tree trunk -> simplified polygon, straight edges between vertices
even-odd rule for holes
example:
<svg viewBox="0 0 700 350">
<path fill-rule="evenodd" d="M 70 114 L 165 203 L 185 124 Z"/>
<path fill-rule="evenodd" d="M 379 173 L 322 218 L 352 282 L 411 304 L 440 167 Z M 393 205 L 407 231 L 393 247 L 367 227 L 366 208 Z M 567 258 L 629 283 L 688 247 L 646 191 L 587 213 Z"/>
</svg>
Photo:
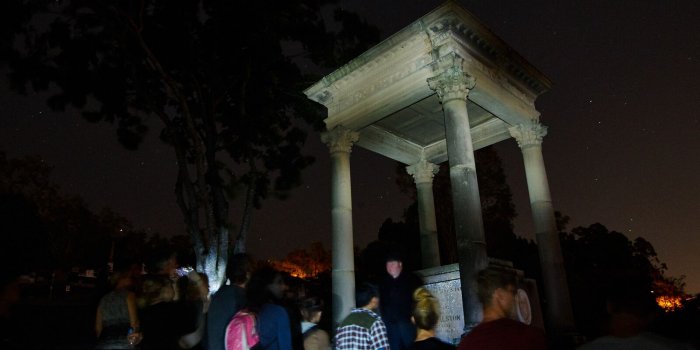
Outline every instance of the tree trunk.
<svg viewBox="0 0 700 350">
<path fill-rule="evenodd" d="M 246 241 L 249 230 L 251 225 L 252 217 L 252 212 L 254 208 L 255 186 L 254 180 L 248 187 L 246 197 L 246 201 L 243 214 L 242 221 L 238 236 L 236 240 L 233 252 L 234 254 L 245 253 L 246 251 Z"/>
</svg>

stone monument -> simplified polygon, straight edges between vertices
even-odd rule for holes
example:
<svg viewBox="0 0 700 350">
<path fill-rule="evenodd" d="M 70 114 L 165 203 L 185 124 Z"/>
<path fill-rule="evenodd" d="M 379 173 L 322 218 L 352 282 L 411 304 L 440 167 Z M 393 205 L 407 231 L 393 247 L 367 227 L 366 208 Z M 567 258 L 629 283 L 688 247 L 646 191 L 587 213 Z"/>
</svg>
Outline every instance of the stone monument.
<svg viewBox="0 0 700 350">
<path fill-rule="evenodd" d="M 465 322 L 461 295 L 462 291 L 458 263 L 415 271 L 422 278 L 427 289 L 437 297 L 440 303 L 441 315 L 436 331 L 436 336 L 446 342 L 457 345 L 465 330 Z M 489 259 L 489 268 L 507 271 L 518 277 L 519 285 L 513 312 L 513 318 L 521 322 L 544 328 L 544 324 L 540 305 L 536 282 L 531 279 L 525 279 L 522 271 L 513 268 L 512 263 L 495 259 Z"/>
<path fill-rule="evenodd" d="M 548 301 L 547 318 L 555 331 L 573 330 L 573 317 L 542 152 L 542 141 L 547 131 L 535 106 L 535 100 L 552 86 L 547 78 L 493 33 L 473 15 L 453 1 L 448 1 L 323 78 L 304 91 L 308 98 L 327 107 L 326 129 L 321 138 L 329 146 L 332 168 L 331 202 L 333 263 L 332 268 L 334 304 L 333 319 L 338 323 L 354 306 L 354 271 L 350 157 L 352 146 L 357 145 L 404 164 L 416 180 L 424 268 L 434 267 L 440 263 L 435 224 L 435 215 L 431 187 L 437 163 L 449 162 L 459 263 L 459 276 L 465 328 L 473 327 L 482 319 L 473 275 L 488 265 L 474 154 L 474 150 L 514 137 L 522 151 L 542 270 L 544 290 Z"/>
</svg>

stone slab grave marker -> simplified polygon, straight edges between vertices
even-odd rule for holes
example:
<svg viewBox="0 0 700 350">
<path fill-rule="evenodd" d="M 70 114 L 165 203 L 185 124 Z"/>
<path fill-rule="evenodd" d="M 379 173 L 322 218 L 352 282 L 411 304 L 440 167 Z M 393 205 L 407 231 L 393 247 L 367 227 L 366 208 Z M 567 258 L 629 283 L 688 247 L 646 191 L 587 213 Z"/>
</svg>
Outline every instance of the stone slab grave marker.
<svg viewBox="0 0 700 350">
<path fill-rule="evenodd" d="M 436 337 L 446 342 L 457 345 L 464 331 L 465 323 L 461 293 L 461 286 L 458 263 L 416 271 L 416 274 L 422 278 L 425 286 L 440 302 L 441 316 L 436 331 Z M 536 282 L 531 279 L 524 279 L 522 271 L 514 269 L 510 262 L 493 259 L 489 259 L 489 267 L 508 271 L 516 274 L 522 283 L 519 287 L 518 296 L 514 311 L 515 319 L 544 329 L 544 325 L 538 295 Z"/>
</svg>

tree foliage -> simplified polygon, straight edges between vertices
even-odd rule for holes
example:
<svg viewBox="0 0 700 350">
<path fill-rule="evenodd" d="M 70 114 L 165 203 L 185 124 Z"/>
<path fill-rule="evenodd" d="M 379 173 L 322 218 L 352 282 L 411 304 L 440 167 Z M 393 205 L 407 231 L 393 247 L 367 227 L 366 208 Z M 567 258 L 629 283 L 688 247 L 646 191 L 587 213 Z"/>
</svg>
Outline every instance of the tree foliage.
<svg viewBox="0 0 700 350">
<path fill-rule="evenodd" d="M 158 251 L 176 252 L 181 263 L 187 265 L 195 265 L 189 237 L 180 235 L 164 238 L 157 233 L 151 234 L 135 229 L 127 219 L 109 208 L 103 208 L 95 213 L 79 196 L 64 194 L 51 178 L 52 168 L 38 156 L 28 156 L 20 158 L 8 158 L 5 153 L 0 151 L 0 244 L 3 266 L 12 266 L 21 272 L 37 272 L 76 267 L 102 270 L 111 261 L 115 263 L 135 263 L 148 262 L 148 258 Z"/>
<path fill-rule="evenodd" d="M 306 275 L 311 276 L 318 276 L 321 272 L 330 271 L 331 267 L 331 253 L 325 249 L 320 242 L 313 242 L 308 249 L 297 249 L 287 254 L 286 260 L 296 264 L 304 268 Z"/>
<path fill-rule="evenodd" d="M 529 242 L 516 236 L 513 230 L 513 220 L 517 215 L 512 199 L 512 194 L 508 185 L 501 161 L 497 153 L 493 147 L 486 147 L 475 152 L 477 174 L 487 246 L 488 255 L 497 258 L 512 260 L 514 256 L 524 252 L 522 248 L 527 247 Z M 455 234 L 449 170 L 449 163 L 440 164 L 440 168 L 433 180 L 433 188 L 437 227 L 441 258 L 443 264 L 453 263 L 457 261 L 456 238 Z M 415 199 L 417 194 L 415 184 L 412 177 L 407 174 L 404 165 L 397 165 L 397 183 L 402 191 Z M 411 238 L 405 242 L 417 241 L 418 229 L 417 209 L 414 205 L 405 212 L 405 223 L 411 225 Z M 390 244 L 400 244 L 407 235 L 396 235 L 397 239 L 391 240 Z M 408 251 L 415 251 L 415 247 L 411 246 Z"/>
<path fill-rule="evenodd" d="M 404 213 L 404 221 L 400 221 L 396 222 L 389 218 L 384 221 L 379 229 L 378 235 L 378 239 L 370 243 L 360 252 L 356 259 L 356 269 L 359 280 L 370 281 L 377 284 L 386 273 L 385 265 L 387 254 L 397 255 L 401 257 L 404 269 L 408 271 L 412 271 L 420 269 L 422 256 L 420 241 L 420 235 L 418 223 L 417 205 L 414 203 L 407 208 Z"/>
<path fill-rule="evenodd" d="M 297 277 L 316 277 L 325 272 L 330 271 L 331 267 L 331 253 L 326 250 L 320 242 L 313 242 L 308 248 L 296 249 L 288 253 L 284 260 L 276 262 L 275 267 L 283 271 L 285 271 Z"/>
<path fill-rule="evenodd" d="M 29 82 L 35 90 L 47 89 L 53 83 L 59 91 L 47 101 L 54 110 L 62 110 L 69 105 L 81 109 L 88 120 L 115 123 L 119 141 L 128 149 L 135 149 L 147 133 L 147 119 L 160 119 L 162 140 L 173 147 L 178 163 L 175 193 L 189 234 L 194 244 L 199 269 L 209 273 L 215 290 L 222 277 L 229 246 L 229 200 L 243 193 L 245 213 L 241 223 L 239 238 L 244 243 L 251 211 L 270 195 L 285 197 L 288 190 L 300 183 L 300 171 L 313 161 L 300 151 L 307 135 L 298 120 L 320 125 L 319 109 L 310 103 L 300 91 L 312 82 L 306 80 L 288 51 L 300 46 L 304 57 L 322 65 L 337 65 L 339 60 L 362 51 L 378 37 L 378 33 L 355 15 L 341 10 L 334 11 L 334 20 L 341 22 L 336 31 L 330 31 L 320 10 L 333 2 L 323 0 L 238 2 L 222 0 L 165 1 L 161 0 L 72 0 L 63 2 L 49 1 L 19 30 L 22 43 L 18 57 L 13 60 L 13 88 L 22 92 Z"/>
<path fill-rule="evenodd" d="M 611 231 L 599 222 L 586 227 L 577 227 L 568 232 L 561 232 L 560 236 L 576 321 L 583 333 L 590 336 L 600 335 L 601 330 L 600 326 L 607 316 L 606 298 L 612 290 L 623 288 L 637 288 L 639 293 L 650 293 L 654 296 L 683 296 L 683 277 L 675 278 L 666 276 L 667 266 L 660 261 L 651 243 L 641 237 L 631 240 L 620 232 Z"/>
<path fill-rule="evenodd" d="M 124 218 L 106 207 L 98 213 L 93 212 L 80 197 L 62 194 L 59 188 L 51 179 L 52 168 L 39 157 L 8 158 L 4 152 L 0 152 L 0 232 L 2 236 L 3 258 L 8 259 L 13 266 L 18 266 L 23 272 L 75 266 L 98 268 L 106 266 L 110 253 L 110 245 L 113 240 L 125 235 L 131 228 L 131 224 Z"/>
<path fill-rule="evenodd" d="M 684 277 L 676 278 L 667 275 L 667 266 L 659 258 L 651 243 L 640 236 L 632 240 L 621 233 L 609 230 L 600 223 L 566 230 L 571 218 L 555 211 L 555 217 L 560 239 L 576 322 L 583 333 L 594 337 L 601 334 L 600 326 L 607 315 L 606 296 L 617 287 L 638 288 L 641 293 L 652 293 L 657 296 L 683 297 Z M 516 213 L 500 160 L 492 147 L 476 151 L 477 170 L 488 256 L 513 262 L 514 267 L 523 270 L 526 276 L 537 280 L 539 289 L 543 289 L 537 244 L 514 234 L 513 223 Z M 389 219 L 382 226 L 378 240 L 369 244 L 359 256 L 359 270 L 371 279 L 383 273 L 383 255 L 393 246 L 415 253 L 415 243 L 419 239 L 416 207 L 415 203 L 405 211 L 404 222 L 395 223 Z M 449 169 L 443 164 L 433 182 L 440 250 L 443 264 L 456 262 L 455 242 L 449 173 Z M 397 168 L 397 182 L 402 190 L 415 198 L 416 194 L 415 184 L 410 176 L 406 175 L 404 166 L 400 164 Z"/>
</svg>

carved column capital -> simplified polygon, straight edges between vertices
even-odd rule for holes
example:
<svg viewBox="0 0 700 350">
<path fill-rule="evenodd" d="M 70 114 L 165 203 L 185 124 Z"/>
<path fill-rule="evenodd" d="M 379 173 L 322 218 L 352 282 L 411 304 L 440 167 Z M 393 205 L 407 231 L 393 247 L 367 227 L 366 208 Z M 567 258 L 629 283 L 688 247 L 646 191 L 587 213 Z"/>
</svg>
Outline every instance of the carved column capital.
<svg viewBox="0 0 700 350">
<path fill-rule="evenodd" d="M 428 79 L 427 81 L 430 88 L 435 91 L 443 104 L 454 99 L 460 99 L 466 102 L 468 93 L 475 85 L 475 78 L 464 72 L 462 65 L 463 59 L 455 54 L 451 54 L 443 57 L 439 60 L 437 70 L 439 73 L 435 76 Z"/>
<path fill-rule="evenodd" d="M 350 153 L 353 144 L 359 140 L 359 133 L 346 128 L 342 126 L 336 126 L 333 130 L 325 132 L 321 134 L 321 138 L 322 142 L 326 144 L 329 148 L 331 154 L 339 152 Z"/>
<path fill-rule="evenodd" d="M 429 162 L 422 160 L 415 164 L 405 167 L 408 174 L 412 175 L 416 184 L 427 183 L 432 183 L 434 175 L 438 173 L 439 169 L 438 165 Z"/>
<path fill-rule="evenodd" d="M 509 129 L 510 135 L 515 138 L 518 144 L 521 149 L 534 146 L 540 146 L 543 141 L 543 137 L 547 135 L 547 127 L 541 124 L 537 121 L 534 120 L 527 123 L 519 124 L 510 128 Z"/>
</svg>

